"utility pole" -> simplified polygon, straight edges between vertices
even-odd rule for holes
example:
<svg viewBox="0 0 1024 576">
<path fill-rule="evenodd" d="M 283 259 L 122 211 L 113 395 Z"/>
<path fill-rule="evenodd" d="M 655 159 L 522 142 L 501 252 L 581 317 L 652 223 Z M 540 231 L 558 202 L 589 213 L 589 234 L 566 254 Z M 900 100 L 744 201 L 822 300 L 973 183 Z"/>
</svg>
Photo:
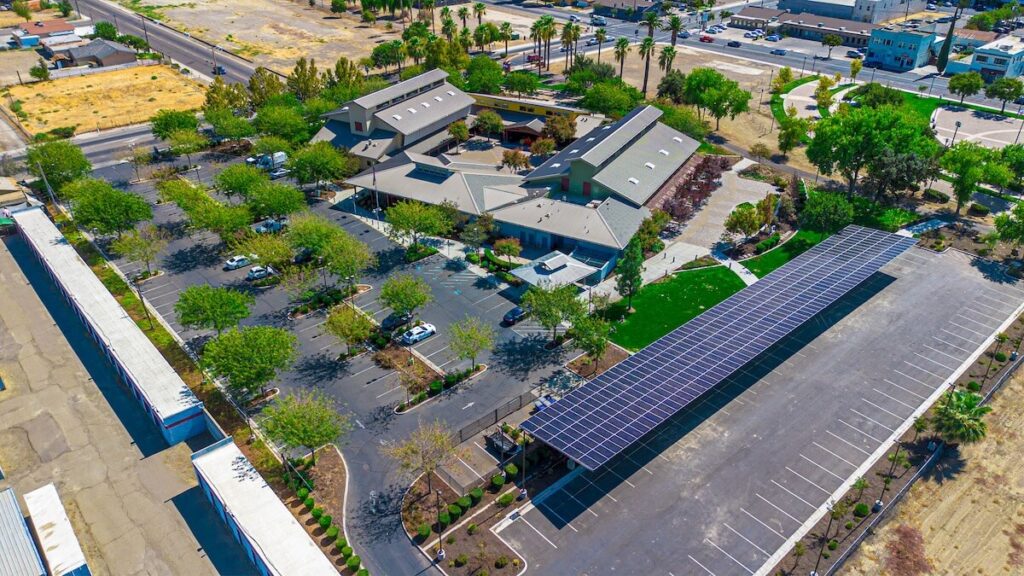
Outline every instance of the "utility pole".
<svg viewBox="0 0 1024 576">
<path fill-rule="evenodd" d="M 146 25 L 146 18 L 140 14 L 140 18 L 142 22 L 142 26 L 146 43 L 150 50 L 152 50 L 152 46 L 150 45 L 150 41 L 148 35 L 148 29 Z"/>
<path fill-rule="evenodd" d="M 47 191 L 53 204 L 55 209 L 57 208 L 57 201 L 53 190 L 49 183 L 41 164 L 37 160 L 36 165 L 43 180 Z M 73 213 L 72 216 L 73 219 Z"/>
<path fill-rule="evenodd" d="M 155 329 L 154 328 L 152 318 L 144 300 L 143 294 L 141 290 L 141 287 L 135 279 L 129 281 L 136 290 L 141 304 L 149 324 L 151 330 Z"/>
</svg>

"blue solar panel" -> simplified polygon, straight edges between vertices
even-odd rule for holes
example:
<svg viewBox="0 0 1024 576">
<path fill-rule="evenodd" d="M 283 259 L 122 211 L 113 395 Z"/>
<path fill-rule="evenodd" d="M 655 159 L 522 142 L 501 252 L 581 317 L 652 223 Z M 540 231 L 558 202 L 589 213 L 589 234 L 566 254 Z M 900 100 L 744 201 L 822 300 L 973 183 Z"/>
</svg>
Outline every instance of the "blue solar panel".
<svg viewBox="0 0 1024 576">
<path fill-rule="evenodd" d="M 857 226 L 849 226 L 797 258 L 655 342 L 527 420 L 522 428 L 588 469 L 595 470 L 674 415 L 876 272 L 885 264 L 915 244 L 915 239 Z"/>
</svg>

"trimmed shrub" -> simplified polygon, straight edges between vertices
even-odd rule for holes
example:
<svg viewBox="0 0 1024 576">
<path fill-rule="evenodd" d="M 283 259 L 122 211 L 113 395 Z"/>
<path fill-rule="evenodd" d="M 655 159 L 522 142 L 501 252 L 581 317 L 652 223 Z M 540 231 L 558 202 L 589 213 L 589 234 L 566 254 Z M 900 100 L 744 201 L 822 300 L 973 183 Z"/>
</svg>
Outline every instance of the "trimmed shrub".
<svg viewBox="0 0 1024 576">
<path fill-rule="evenodd" d="M 438 516 L 438 521 L 441 526 L 445 527 L 451 523 L 451 517 L 448 511 L 442 511 Z"/>
<path fill-rule="evenodd" d="M 829 541 L 827 546 L 829 550 L 836 550 L 838 547 L 839 542 L 835 539 L 833 539 Z"/>
<path fill-rule="evenodd" d="M 361 569 L 356 572 L 356 576 L 369 576 L 369 572 L 367 569 L 363 568 L 364 569 Z"/>
<path fill-rule="evenodd" d="M 484 493 L 483 489 L 478 487 L 470 491 L 469 495 L 474 505 L 480 502 L 483 497 Z"/>
<path fill-rule="evenodd" d="M 324 514 L 319 519 L 319 525 L 325 530 L 332 526 L 332 516 Z"/>
<path fill-rule="evenodd" d="M 454 534 L 450 534 L 445 540 L 446 543 L 450 545 L 455 543 L 457 540 L 456 536 Z"/>
<path fill-rule="evenodd" d="M 494 564 L 495 568 L 501 569 L 505 567 L 510 563 L 509 558 L 503 555 L 496 559 Z"/>
<path fill-rule="evenodd" d="M 459 555 L 455 559 L 455 566 L 460 567 L 466 565 L 468 562 L 468 555 L 464 553 Z"/>
<path fill-rule="evenodd" d="M 854 516 L 860 518 L 864 518 L 868 516 L 870 512 L 870 509 L 868 505 L 864 503 L 858 503 L 855 507 L 853 512 Z"/>
<path fill-rule="evenodd" d="M 507 478 L 514 478 L 518 473 L 518 467 L 513 463 L 508 463 L 504 468 L 505 473 Z"/>
<path fill-rule="evenodd" d="M 429 537 L 431 533 L 431 529 L 429 524 L 425 523 L 421 523 L 417 529 L 417 533 L 419 538 L 425 540 Z"/>
<path fill-rule="evenodd" d="M 995 361 L 1000 362 L 1005 362 L 1007 359 L 1007 355 L 1003 352 L 1000 351 L 993 354 L 993 357 Z"/>
<path fill-rule="evenodd" d="M 472 253 L 467 255 L 465 259 L 470 262 L 474 264 L 479 264 L 480 262 L 480 258 L 479 254 L 475 253 Z"/>
<path fill-rule="evenodd" d="M 348 546 L 347 540 L 345 539 L 343 535 L 339 535 L 339 536 L 336 540 L 336 546 L 337 546 L 339 550 L 347 546 Z"/>
<path fill-rule="evenodd" d="M 497 502 L 500 507 L 506 507 L 512 504 L 516 496 L 511 492 L 504 494 L 498 498 Z"/>
<path fill-rule="evenodd" d="M 322 508 L 318 507 L 315 507 L 311 512 L 312 517 L 317 520 L 319 521 L 322 516 L 323 516 L 323 512 Z"/>
<path fill-rule="evenodd" d="M 478 529 L 478 525 L 474 523 L 470 523 L 467 527 L 467 532 L 469 535 L 473 535 Z"/>
<path fill-rule="evenodd" d="M 333 539 L 337 537 L 340 530 L 338 526 L 333 525 L 326 529 L 328 530 L 326 532 L 327 537 Z"/>
<path fill-rule="evenodd" d="M 856 524 L 852 521 L 847 521 L 844 526 L 848 530 L 852 530 L 855 525 Z"/>
<path fill-rule="evenodd" d="M 491 483 L 494 488 L 499 489 L 504 485 L 506 481 L 505 476 L 501 474 L 498 474 L 494 476 L 493 475 Z"/>
<path fill-rule="evenodd" d="M 482 569 L 477 572 L 475 576 L 489 576 L 489 571 L 485 569 Z"/>
<path fill-rule="evenodd" d="M 982 388 L 981 384 L 975 381 L 969 381 L 966 386 L 969 391 L 974 392 L 980 392 Z"/>
<path fill-rule="evenodd" d="M 436 395 L 441 393 L 443 389 L 443 384 L 441 380 L 435 380 L 430 383 L 429 388 L 429 392 L 431 396 Z"/>
<path fill-rule="evenodd" d="M 303 487 L 299 488 L 297 492 L 297 496 L 301 501 L 305 501 L 306 499 L 309 495 L 309 491 L 307 488 Z"/>
<path fill-rule="evenodd" d="M 755 253 L 759 254 L 772 248 L 779 244 L 781 237 L 780 235 L 776 233 L 763 240 L 759 242 L 755 245 Z"/>
<path fill-rule="evenodd" d="M 976 203 L 972 203 L 969 208 L 969 213 L 979 216 L 987 216 L 990 212 L 990 208 L 982 204 Z"/>
<path fill-rule="evenodd" d="M 461 516 L 463 511 L 459 506 L 455 504 L 448 505 L 448 512 L 453 522 L 457 521 Z"/>
<path fill-rule="evenodd" d="M 309 496 L 304 499 L 303 503 L 306 508 L 312 510 L 314 507 L 314 503 L 315 505 L 314 499 L 310 496 Z"/>
<path fill-rule="evenodd" d="M 353 552 L 353 550 L 350 546 L 346 546 L 342 548 L 341 553 L 342 551 L 342 556 L 347 559 L 352 556 Z"/>
<path fill-rule="evenodd" d="M 943 204 L 948 203 L 950 199 L 949 195 L 943 192 L 936 190 L 932 188 L 927 188 L 923 194 L 923 198 L 930 201 Z"/>
<path fill-rule="evenodd" d="M 359 569 L 361 565 L 361 558 L 357 555 L 353 555 L 346 560 L 346 565 L 350 570 L 355 571 Z"/>
<path fill-rule="evenodd" d="M 473 503 L 471 498 L 467 496 L 463 496 L 456 501 L 456 503 L 462 510 L 466 510 L 471 507 Z"/>
</svg>

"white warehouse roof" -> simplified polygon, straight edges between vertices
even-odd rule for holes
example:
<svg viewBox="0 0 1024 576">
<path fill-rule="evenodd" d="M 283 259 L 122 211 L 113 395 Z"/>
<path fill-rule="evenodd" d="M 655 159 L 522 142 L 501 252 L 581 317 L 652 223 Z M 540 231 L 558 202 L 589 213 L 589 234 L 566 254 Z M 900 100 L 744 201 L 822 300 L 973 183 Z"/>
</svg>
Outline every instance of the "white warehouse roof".
<svg viewBox="0 0 1024 576">
<path fill-rule="evenodd" d="M 16 212 L 12 215 L 23 236 L 34 248 L 81 311 L 88 319 L 100 338 L 129 373 L 159 418 L 165 422 L 173 421 L 173 416 L 201 404 L 198 399 L 64 237 L 40 207 Z"/>
<path fill-rule="evenodd" d="M 55 487 L 52 483 L 24 495 L 25 503 L 51 574 L 57 576 L 69 573 L 86 564 L 86 559 Z"/>
</svg>

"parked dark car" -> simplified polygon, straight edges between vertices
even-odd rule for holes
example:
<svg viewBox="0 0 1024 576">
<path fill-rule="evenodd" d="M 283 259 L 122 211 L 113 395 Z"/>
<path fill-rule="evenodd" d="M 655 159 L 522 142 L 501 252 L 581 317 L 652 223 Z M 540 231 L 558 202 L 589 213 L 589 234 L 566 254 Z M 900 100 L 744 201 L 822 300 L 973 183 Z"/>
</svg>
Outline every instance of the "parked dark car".
<svg viewBox="0 0 1024 576">
<path fill-rule="evenodd" d="M 527 316 L 528 312 L 522 307 L 517 306 L 504 315 L 502 320 L 503 324 L 511 326 L 517 323 Z"/>
<path fill-rule="evenodd" d="M 382 329 L 386 331 L 393 331 L 409 323 L 412 319 L 412 315 L 407 313 L 403 314 L 392 313 L 383 320 L 381 324 Z"/>
</svg>

